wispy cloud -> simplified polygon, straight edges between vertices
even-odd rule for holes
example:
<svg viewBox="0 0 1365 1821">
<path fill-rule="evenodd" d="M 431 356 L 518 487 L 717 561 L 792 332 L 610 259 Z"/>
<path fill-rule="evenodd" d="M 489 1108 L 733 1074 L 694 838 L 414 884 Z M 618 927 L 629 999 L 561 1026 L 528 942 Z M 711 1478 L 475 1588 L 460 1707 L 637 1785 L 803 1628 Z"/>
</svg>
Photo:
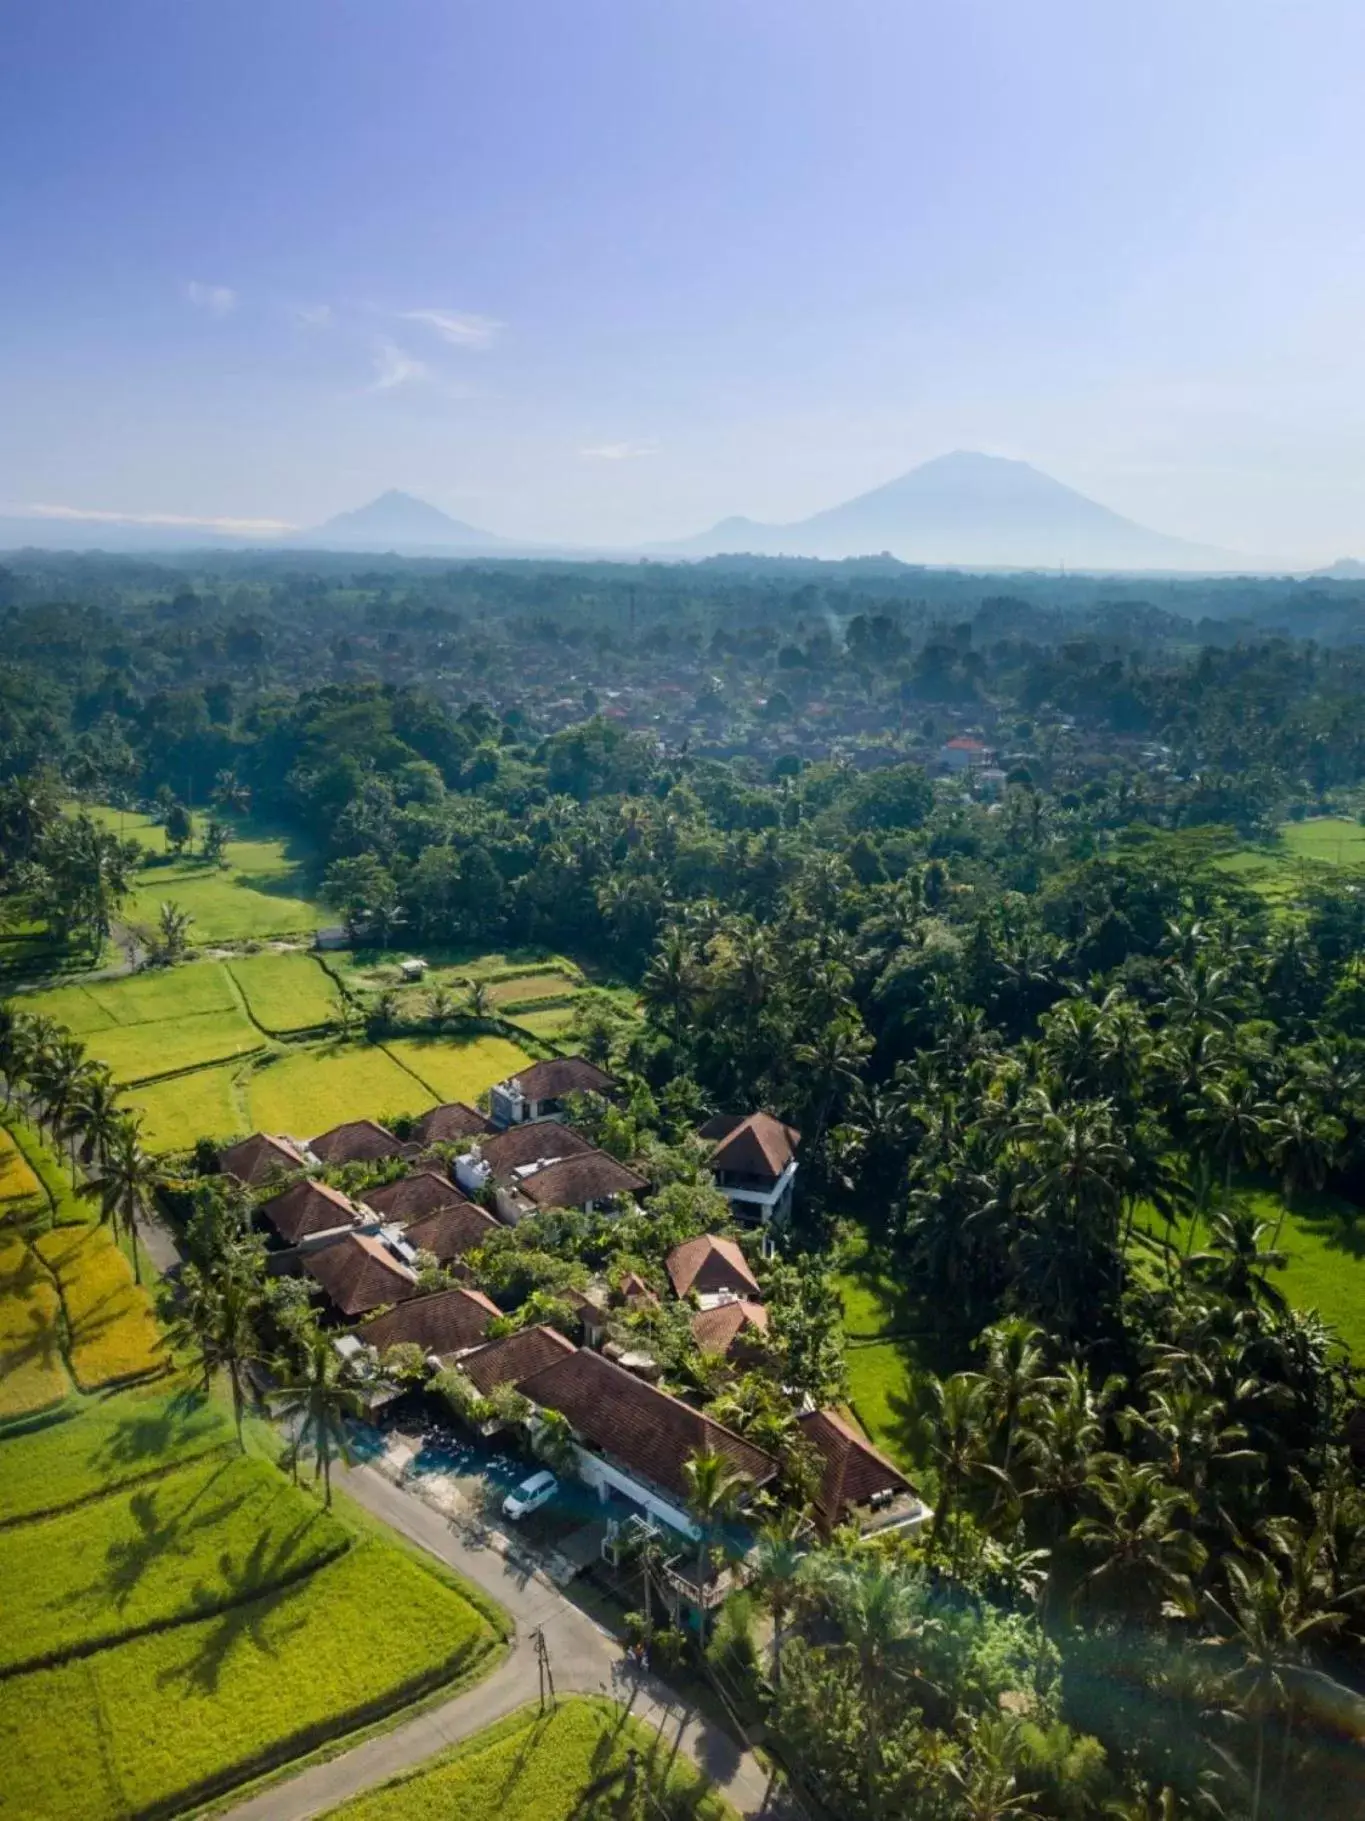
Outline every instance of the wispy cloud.
<svg viewBox="0 0 1365 1821">
<path fill-rule="evenodd" d="M 316 328 L 327 327 L 332 323 L 334 313 L 331 305 L 324 303 L 315 304 L 299 304 L 292 306 L 291 313 L 296 321 L 303 326 Z"/>
<path fill-rule="evenodd" d="M 374 346 L 374 376 L 370 390 L 387 391 L 428 377 L 429 370 L 427 365 L 387 338 L 381 338 Z"/>
<path fill-rule="evenodd" d="M 130 525 L 208 529 L 241 535 L 277 535 L 297 529 L 292 523 L 273 519 L 207 517 L 162 513 L 137 513 L 103 509 L 89 509 L 61 504 L 29 503 L 10 508 L 15 514 L 51 520 Z"/>
<path fill-rule="evenodd" d="M 418 309 L 398 313 L 402 320 L 414 322 L 429 328 L 450 344 L 469 349 L 485 349 L 497 339 L 505 325 L 498 320 L 480 315 L 436 309 Z"/>
<path fill-rule="evenodd" d="M 620 441 L 583 447 L 579 452 L 583 458 L 613 462 L 628 461 L 656 454 L 660 445 L 655 441 L 642 442 Z"/>
<path fill-rule="evenodd" d="M 185 285 L 185 294 L 190 303 L 217 318 L 222 318 L 230 314 L 237 306 L 238 294 L 228 286 L 206 284 L 193 279 Z"/>
</svg>

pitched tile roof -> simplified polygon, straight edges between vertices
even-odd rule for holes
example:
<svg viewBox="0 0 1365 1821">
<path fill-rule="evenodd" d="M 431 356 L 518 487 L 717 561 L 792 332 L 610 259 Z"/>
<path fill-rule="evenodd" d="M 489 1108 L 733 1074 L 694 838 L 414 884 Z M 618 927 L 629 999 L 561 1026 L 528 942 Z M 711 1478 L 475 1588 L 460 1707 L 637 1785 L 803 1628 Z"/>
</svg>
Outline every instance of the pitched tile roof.
<svg viewBox="0 0 1365 1821">
<path fill-rule="evenodd" d="M 248 1187 L 256 1188 L 266 1185 L 277 1175 L 296 1173 L 306 1167 L 306 1161 L 299 1149 L 287 1139 L 258 1132 L 219 1151 L 219 1168 L 222 1173 L 231 1175 Z"/>
<path fill-rule="evenodd" d="M 322 1181 L 306 1178 L 294 1183 L 261 1204 L 260 1211 L 284 1240 L 293 1246 L 305 1237 L 354 1224 L 361 1215 L 354 1203 L 340 1191 Z"/>
<path fill-rule="evenodd" d="M 617 1085 L 612 1077 L 581 1055 L 564 1058 L 555 1058 L 535 1063 L 508 1078 L 517 1080 L 527 1099 L 533 1101 L 558 1098 L 573 1092 L 608 1092 Z"/>
<path fill-rule="evenodd" d="M 668 1254 L 666 1266 L 677 1296 L 684 1297 L 694 1290 L 699 1294 L 712 1294 L 727 1290 L 761 1300 L 761 1290 L 737 1242 L 727 1238 L 708 1234 L 685 1241 Z"/>
<path fill-rule="evenodd" d="M 497 1384 L 510 1383 L 519 1387 L 522 1381 L 576 1350 L 572 1343 L 547 1323 L 527 1328 L 480 1347 L 462 1358 L 458 1364 L 482 1396 L 488 1396 Z"/>
<path fill-rule="evenodd" d="M 302 1254 L 300 1262 L 322 1287 L 335 1307 L 345 1316 L 359 1316 L 384 1304 L 402 1301 L 416 1294 L 416 1274 L 396 1258 L 377 1237 L 350 1233 Z"/>
<path fill-rule="evenodd" d="M 766 1332 L 768 1325 L 768 1313 L 762 1304 L 741 1298 L 697 1313 L 692 1320 L 692 1331 L 697 1344 L 703 1351 L 726 1355 L 746 1331 Z"/>
<path fill-rule="evenodd" d="M 515 1181 L 518 1191 L 539 1207 L 578 1207 L 590 1201 L 599 1202 L 616 1195 L 637 1194 L 646 1187 L 646 1180 L 605 1152 L 590 1150 L 588 1154 L 564 1158 Z"/>
<path fill-rule="evenodd" d="M 507 1180 L 515 1169 L 536 1162 L 590 1154 L 595 1150 L 590 1142 L 570 1127 L 551 1120 L 514 1127 L 479 1142 L 480 1155 L 488 1161 L 496 1177 Z"/>
<path fill-rule="evenodd" d="M 466 1203 L 468 1199 L 449 1179 L 433 1171 L 421 1171 L 364 1192 L 365 1203 L 390 1221 L 409 1222 L 428 1215 L 443 1207 Z"/>
<path fill-rule="evenodd" d="M 756 1488 L 768 1483 L 777 1473 L 776 1462 L 762 1450 L 679 1399 L 648 1384 L 592 1350 L 579 1349 L 522 1381 L 518 1389 L 535 1403 L 560 1411 L 587 1445 L 685 1505 L 688 1489 L 683 1463 L 695 1452 L 717 1451 L 733 1466 L 748 1475 Z"/>
<path fill-rule="evenodd" d="M 405 1230 L 404 1238 L 413 1247 L 430 1252 L 443 1264 L 454 1260 L 482 1245 L 491 1232 L 499 1230 L 502 1224 L 483 1209 L 470 1202 L 460 1202 L 447 1205 L 410 1223 Z"/>
<path fill-rule="evenodd" d="M 423 1144 L 448 1143 L 464 1138 L 477 1137 L 494 1129 L 491 1122 L 473 1107 L 464 1102 L 456 1101 L 433 1108 L 417 1121 L 413 1133 Z"/>
<path fill-rule="evenodd" d="M 823 1460 L 823 1476 L 815 1504 L 822 1525 L 828 1529 L 843 1521 L 852 1507 L 864 1504 L 877 1492 L 914 1493 L 914 1487 L 888 1459 L 855 1432 L 834 1410 L 814 1411 L 797 1419 L 802 1435 L 816 1448 Z"/>
<path fill-rule="evenodd" d="M 776 1179 L 791 1161 L 800 1142 L 800 1132 L 763 1112 L 740 1118 L 730 1115 L 718 1115 L 699 1128 L 699 1137 L 714 1144 L 711 1159 L 712 1168 Z"/>
<path fill-rule="evenodd" d="M 446 1356 L 477 1346 L 483 1341 L 489 1322 L 501 1312 L 482 1292 L 461 1287 L 410 1298 L 391 1310 L 360 1325 L 356 1336 L 382 1353 L 395 1344 L 410 1343 L 421 1346 L 424 1353 Z"/>
<path fill-rule="evenodd" d="M 402 1142 L 386 1129 L 373 1120 L 363 1119 L 340 1124 L 310 1141 L 310 1149 L 324 1164 L 335 1165 L 352 1162 L 368 1162 L 381 1161 L 400 1154 L 403 1148 Z"/>
</svg>

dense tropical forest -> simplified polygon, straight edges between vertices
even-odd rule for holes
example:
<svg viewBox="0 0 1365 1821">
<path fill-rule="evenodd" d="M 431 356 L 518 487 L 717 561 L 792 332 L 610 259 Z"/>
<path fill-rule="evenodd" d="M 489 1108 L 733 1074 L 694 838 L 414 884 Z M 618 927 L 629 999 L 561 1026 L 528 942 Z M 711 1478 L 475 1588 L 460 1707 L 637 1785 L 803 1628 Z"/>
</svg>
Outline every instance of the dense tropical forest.
<svg viewBox="0 0 1365 1821">
<path fill-rule="evenodd" d="M 1123 581 L 937 574 L 892 564 L 482 565 L 243 557 L 183 565 L 32 555 L 0 570 L 0 959 L 11 987 L 0 1070 L 72 1105 L 80 1097 L 23 1011 L 25 990 L 100 963 L 150 856 L 91 805 L 154 813 L 168 850 L 214 863 L 248 820 L 303 854 L 311 889 L 358 945 L 549 948 L 639 995 L 643 1017 L 603 990 L 576 1013 L 575 1040 L 625 1084 L 621 1102 L 577 1109 L 596 1141 L 621 1158 L 652 1157 L 663 1203 L 627 1232 L 551 1214 L 486 1255 L 483 1284 L 508 1307 L 548 1308 L 584 1263 L 650 1268 L 710 1212 L 688 1169 L 689 1132 L 711 1112 L 767 1109 L 801 1131 L 800 1195 L 771 1273 L 776 1367 L 715 1382 L 673 1355 L 662 1312 L 652 1338 L 691 1397 L 721 1399 L 727 1423 L 780 1445 L 803 1395 L 850 1403 L 925 1490 L 935 1516 L 914 1540 L 802 1550 L 775 1520 L 750 1594 L 774 1619 L 770 1659 L 737 1607 L 713 1647 L 722 1673 L 760 1687 L 769 1736 L 810 1798 L 840 1817 L 1353 1816 L 1365 1810 L 1365 1501 L 1360 1371 L 1365 1367 L 1365 847 L 1365 588 L 1329 583 Z M 857 1312 L 875 1302 L 901 1367 L 876 1421 L 858 1395 Z M 194 938 L 171 914 L 147 952 L 172 964 Z M 140 1193 L 132 1150 L 110 1193 Z M 217 1253 L 200 1205 L 205 1275 Z"/>
</svg>

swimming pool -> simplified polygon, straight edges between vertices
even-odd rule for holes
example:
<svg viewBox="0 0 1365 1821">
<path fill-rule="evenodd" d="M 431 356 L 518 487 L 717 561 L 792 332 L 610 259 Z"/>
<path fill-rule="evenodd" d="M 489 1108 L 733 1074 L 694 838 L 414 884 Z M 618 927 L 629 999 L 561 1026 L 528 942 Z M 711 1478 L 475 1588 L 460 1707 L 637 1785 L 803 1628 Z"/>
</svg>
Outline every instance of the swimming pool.
<svg viewBox="0 0 1365 1821">
<path fill-rule="evenodd" d="M 424 1436 L 421 1447 L 408 1466 L 408 1475 L 481 1476 L 500 1488 L 508 1489 L 520 1483 L 534 1468 L 534 1464 L 516 1456 L 483 1447 L 450 1431 L 431 1431 Z"/>
</svg>

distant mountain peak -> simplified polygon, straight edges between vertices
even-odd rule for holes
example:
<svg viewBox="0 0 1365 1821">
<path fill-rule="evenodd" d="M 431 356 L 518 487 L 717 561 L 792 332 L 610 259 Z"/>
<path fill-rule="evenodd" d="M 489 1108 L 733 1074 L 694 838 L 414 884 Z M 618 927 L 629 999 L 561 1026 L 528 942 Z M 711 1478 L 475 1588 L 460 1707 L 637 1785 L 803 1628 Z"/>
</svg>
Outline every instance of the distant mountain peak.
<svg viewBox="0 0 1365 1821">
<path fill-rule="evenodd" d="M 1023 461 L 959 449 L 933 459 L 857 497 L 790 524 L 759 524 L 747 519 L 727 519 L 700 536 L 665 547 L 678 555 L 747 554 L 845 559 L 883 551 L 911 563 L 965 567 L 1187 570 L 1236 568 L 1233 556 L 1158 533 L 1127 519 Z"/>
<path fill-rule="evenodd" d="M 397 489 L 390 489 L 358 508 L 340 513 L 313 529 L 293 535 L 291 542 L 318 549 L 337 548 L 380 553 L 391 550 L 422 553 L 464 548 L 496 546 L 501 540 L 489 533 L 453 517 L 428 502 Z"/>
</svg>

